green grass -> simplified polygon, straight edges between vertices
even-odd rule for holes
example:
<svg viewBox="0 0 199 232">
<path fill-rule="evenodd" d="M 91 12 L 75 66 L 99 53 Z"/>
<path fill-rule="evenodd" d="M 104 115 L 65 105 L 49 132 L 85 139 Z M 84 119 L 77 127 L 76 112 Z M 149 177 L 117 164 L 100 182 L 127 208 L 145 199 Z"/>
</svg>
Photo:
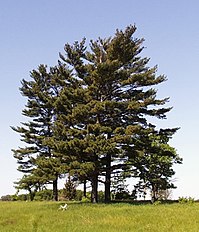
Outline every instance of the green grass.
<svg viewBox="0 0 199 232">
<path fill-rule="evenodd" d="M 149 231 L 154 232 L 170 232 L 174 231 L 179 232 L 199 232 L 199 203 L 189 204 L 172 204 L 152 205 L 148 204 L 142 205 L 133 205 L 122 203 L 106 205 L 102 204 L 90 205 L 92 204 L 79 204 L 71 203 L 66 211 L 62 211 L 58 210 L 60 202 L 0 202 L 0 232 L 7 232 L 63 232 L 111 232 L 115 231 L 122 232 L 145 232 Z"/>
</svg>

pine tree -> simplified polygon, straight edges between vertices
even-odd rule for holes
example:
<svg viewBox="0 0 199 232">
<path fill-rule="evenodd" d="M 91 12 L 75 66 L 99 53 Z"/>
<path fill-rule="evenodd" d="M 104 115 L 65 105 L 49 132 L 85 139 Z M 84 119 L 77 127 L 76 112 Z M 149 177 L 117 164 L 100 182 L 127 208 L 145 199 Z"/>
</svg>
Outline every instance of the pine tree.
<svg viewBox="0 0 199 232">
<path fill-rule="evenodd" d="M 65 56 L 61 55 L 61 59 L 72 67 L 74 76 L 82 83 L 81 93 L 85 94 L 84 102 L 77 104 L 73 110 L 72 115 L 73 120 L 77 123 L 75 130 L 81 135 L 78 140 L 78 147 L 80 144 L 83 156 L 78 160 L 87 163 L 92 163 L 93 167 L 91 182 L 95 201 L 97 201 L 97 193 L 98 179 L 103 175 L 105 179 L 105 201 L 109 203 L 110 199 L 111 173 L 115 170 L 123 170 L 127 165 L 126 160 L 131 159 L 133 152 L 133 147 L 138 134 L 144 131 L 147 135 L 150 124 L 148 120 L 149 116 L 156 117 L 162 119 L 166 118 L 165 114 L 172 108 L 160 107 L 168 101 L 168 98 L 158 100 L 156 96 L 157 90 L 152 87 L 165 81 L 166 77 L 164 75 L 156 76 L 157 67 L 148 68 L 149 59 L 140 57 L 143 47 L 143 39 L 138 39 L 133 37 L 136 30 L 136 26 L 128 26 L 124 32 L 118 30 L 113 38 L 103 39 L 100 38 L 96 41 L 91 41 L 89 50 L 85 46 L 85 39 L 80 43 L 76 42 L 72 47 L 68 43 L 65 47 Z"/>
<path fill-rule="evenodd" d="M 29 174 L 30 175 L 24 174 L 22 178 L 17 182 L 15 182 L 16 187 L 17 191 L 23 190 L 27 190 L 29 193 L 30 200 L 33 201 L 37 191 L 41 189 L 43 184 L 45 184 L 41 182 L 41 179 L 35 176 L 31 176 L 33 175 Z"/>
<path fill-rule="evenodd" d="M 145 134 L 140 136 L 135 145 L 135 152 L 137 153 L 132 161 L 133 165 L 136 169 L 134 173 L 134 177 L 139 177 L 140 180 L 137 186 L 139 191 L 143 192 L 141 191 L 148 189 L 151 191 L 151 201 L 154 202 L 158 200 L 159 192 L 163 190 L 167 190 L 175 187 L 171 180 L 171 179 L 175 173 L 173 169 L 173 164 L 181 164 L 182 160 L 177 153 L 175 149 L 168 144 L 169 140 L 171 139 L 173 134 L 177 131 L 178 128 L 174 128 L 172 129 L 161 129 L 157 131 L 152 130 L 148 135 Z"/>
<path fill-rule="evenodd" d="M 30 174 L 26 178 L 22 178 L 20 182 L 21 183 L 27 179 L 32 179 L 33 184 L 37 180 L 38 183 L 47 184 L 53 183 L 53 196 L 54 200 L 58 200 L 58 194 L 57 183 L 59 175 L 62 173 L 62 167 L 60 159 L 54 154 L 51 146 L 50 146 L 48 141 L 53 137 L 53 127 L 56 117 L 56 113 L 54 109 L 54 102 L 59 91 L 58 82 L 54 83 L 57 78 L 56 66 L 48 72 L 46 66 L 40 65 L 38 69 L 31 72 L 31 81 L 22 80 L 22 86 L 20 90 L 23 96 L 27 97 L 27 103 L 26 107 L 23 111 L 23 115 L 30 119 L 29 121 L 22 123 L 22 126 L 18 127 L 13 127 L 11 128 L 21 135 L 22 140 L 26 145 L 15 150 L 13 150 L 14 154 L 14 158 L 16 158 L 19 165 L 18 170 L 24 173 Z"/>
<path fill-rule="evenodd" d="M 70 174 L 67 179 L 64 187 L 63 192 L 64 197 L 68 200 L 74 200 L 76 196 L 76 186 L 74 181 L 72 180 Z"/>
<path fill-rule="evenodd" d="M 151 160 L 165 156 L 170 148 L 167 142 L 163 142 L 163 138 L 168 138 L 173 129 L 162 130 L 160 134 L 155 133 L 155 126 L 150 123 L 150 117 L 156 117 L 160 119 L 166 119 L 166 113 L 172 109 L 164 106 L 169 99 L 157 99 L 157 92 L 155 86 L 167 80 L 164 75 L 157 76 L 157 67 L 148 68 L 149 58 L 141 58 L 144 40 L 134 37 L 136 26 L 129 26 L 123 31 L 117 30 L 115 35 L 111 38 L 92 41 L 87 49 L 85 39 L 72 45 L 65 44 L 65 55 L 60 54 L 61 61 L 48 72 L 45 66 L 41 65 L 38 70 L 31 73 L 31 81 L 22 81 L 21 93 L 28 99 L 26 108 L 22 113 L 31 119 L 20 127 L 12 128 L 22 135 L 22 139 L 28 146 L 14 150 L 14 156 L 18 162 L 20 171 L 28 173 L 30 178 L 38 180 L 43 184 L 53 181 L 54 197 L 57 201 L 57 180 L 60 175 L 67 173 L 71 176 L 75 176 L 80 182 L 90 181 L 92 186 L 91 199 L 93 203 L 98 202 L 98 182 L 103 182 L 105 186 L 105 202 L 109 202 L 111 194 L 111 179 L 114 173 L 131 176 L 135 175 L 135 168 L 141 180 L 143 180 L 142 165 L 151 165 Z M 171 169 L 173 163 L 178 161 L 171 148 L 171 159 L 162 163 L 167 176 L 173 175 Z M 146 156 L 145 152 L 152 154 L 155 147 L 156 155 Z M 149 170 L 148 177 L 153 173 Z M 156 137 L 148 137 L 151 136 L 155 134 Z M 146 150 L 148 145 L 150 150 Z"/>
<path fill-rule="evenodd" d="M 85 184 L 87 180 L 91 181 L 92 189 L 92 202 L 97 202 L 97 196 L 98 166 L 97 153 L 96 155 L 93 147 L 95 138 L 90 136 L 88 130 L 88 121 L 93 119 L 88 118 L 89 108 L 86 104 L 90 101 L 90 97 L 85 89 L 84 82 L 81 78 L 85 75 L 85 69 L 82 62 L 82 58 L 84 58 L 84 45 L 85 41 L 84 39 L 81 43 L 76 42 L 73 47 L 68 44 L 64 47 L 67 52 L 67 56 L 66 58 L 62 55 L 60 55 L 62 60 L 71 68 L 72 80 L 70 87 L 64 88 L 61 92 L 59 97 L 56 102 L 56 108 L 58 112 L 58 117 L 56 121 L 55 132 L 58 138 L 54 141 L 56 145 L 57 152 L 63 154 L 63 158 L 64 162 L 68 164 L 68 171 L 72 176 L 75 175 L 79 181 Z"/>
</svg>

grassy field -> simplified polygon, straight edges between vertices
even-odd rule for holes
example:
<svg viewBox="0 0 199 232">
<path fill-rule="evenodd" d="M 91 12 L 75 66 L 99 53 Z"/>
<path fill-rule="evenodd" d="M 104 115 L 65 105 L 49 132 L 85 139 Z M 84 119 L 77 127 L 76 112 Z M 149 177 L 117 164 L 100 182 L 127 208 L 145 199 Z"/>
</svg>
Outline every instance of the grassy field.
<svg viewBox="0 0 199 232">
<path fill-rule="evenodd" d="M 111 232 L 115 231 L 122 232 L 145 232 L 149 231 L 154 232 L 170 232 L 174 231 L 179 232 L 199 232 L 199 203 L 189 204 L 183 204 L 139 205 L 124 204 L 124 203 L 106 205 L 104 204 L 100 204 L 96 205 L 71 203 L 66 211 L 58 210 L 60 202 L 0 202 L 0 232 L 49 232 L 75 232 Z"/>
</svg>

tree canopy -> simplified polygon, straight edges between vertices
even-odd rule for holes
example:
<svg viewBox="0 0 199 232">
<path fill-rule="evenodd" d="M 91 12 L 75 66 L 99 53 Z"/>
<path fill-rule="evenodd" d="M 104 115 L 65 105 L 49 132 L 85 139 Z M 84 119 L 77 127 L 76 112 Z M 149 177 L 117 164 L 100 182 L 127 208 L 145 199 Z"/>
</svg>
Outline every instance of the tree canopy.
<svg viewBox="0 0 199 232">
<path fill-rule="evenodd" d="M 31 81 L 23 81 L 20 90 L 23 96 L 27 97 L 27 104 L 22 113 L 31 120 L 23 123 L 21 127 L 12 127 L 15 131 L 21 134 L 22 139 L 28 146 L 14 150 L 14 156 L 19 164 L 18 171 L 26 173 L 26 177 L 35 179 L 41 184 L 53 183 L 54 199 L 57 200 L 57 179 L 67 173 L 82 182 L 90 181 L 92 187 L 91 196 L 92 202 L 98 202 L 98 183 L 103 183 L 105 187 L 105 202 L 109 202 L 111 198 L 111 181 L 115 174 L 138 178 L 148 187 L 150 186 L 154 198 L 157 191 L 173 187 L 169 180 L 175 173 L 172 167 L 174 163 L 182 163 L 180 158 L 173 147 L 168 144 L 169 140 L 178 128 L 157 129 L 155 125 L 151 122 L 150 118 L 166 119 L 166 115 L 172 108 L 165 106 L 169 99 L 158 99 L 156 85 L 166 81 L 165 75 L 157 75 L 157 66 L 149 67 L 149 58 L 141 57 L 144 39 L 135 38 L 136 27 L 131 25 L 124 30 L 117 30 L 114 36 L 106 39 L 100 38 L 86 45 L 86 38 L 71 45 L 67 43 L 64 48 L 64 54 L 60 54 L 58 65 L 47 70 L 47 66 L 42 65 L 31 73 Z"/>
</svg>

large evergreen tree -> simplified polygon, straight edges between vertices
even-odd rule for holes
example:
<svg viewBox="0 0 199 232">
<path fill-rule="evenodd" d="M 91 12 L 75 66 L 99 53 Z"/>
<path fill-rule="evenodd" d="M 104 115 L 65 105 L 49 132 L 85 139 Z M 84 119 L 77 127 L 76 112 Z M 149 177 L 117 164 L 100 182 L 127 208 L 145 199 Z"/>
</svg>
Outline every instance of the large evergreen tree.
<svg viewBox="0 0 199 232">
<path fill-rule="evenodd" d="M 175 149 L 168 144 L 169 140 L 173 137 L 171 136 L 176 132 L 178 128 L 171 129 L 161 129 L 158 131 L 151 130 L 147 135 L 145 134 L 141 135 L 135 144 L 134 152 L 135 154 L 132 160 L 133 167 L 137 167 L 134 172 L 134 177 L 138 177 L 140 181 L 137 186 L 138 191 L 145 189 L 145 190 L 149 189 L 151 193 L 151 201 L 154 202 L 158 200 L 158 196 L 160 191 L 170 189 L 175 187 L 171 179 L 175 173 L 173 169 L 173 164 L 181 164 L 182 160 L 177 153 Z"/>
<path fill-rule="evenodd" d="M 22 80 L 21 93 L 29 99 L 23 114 L 31 119 L 20 127 L 12 128 L 21 134 L 23 140 L 28 146 L 14 150 L 14 156 L 20 165 L 19 170 L 30 174 L 35 179 L 44 184 L 53 181 L 54 199 L 57 199 L 57 179 L 60 174 L 68 173 L 83 182 L 90 181 L 92 186 L 91 197 L 92 202 L 98 202 L 98 186 L 100 181 L 105 184 L 105 202 L 110 202 L 111 184 L 111 178 L 116 174 L 134 176 L 136 169 L 141 181 L 143 177 L 143 170 L 145 162 L 148 166 L 155 156 L 147 156 L 146 149 L 152 138 L 154 144 L 158 141 L 157 137 L 149 137 L 149 134 L 155 134 L 155 125 L 151 124 L 150 117 L 156 117 L 163 120 L 171 109 L 164 106 L 168 99 L 158 99 L 156 86 L 167 79 L 164 75 L 157 76 L 157 67 L 149 68 L 149 58 L 141 57 L 144 40 L 134 37 L 136 26 L 129 26 L 123 31 L 117 30 L 115 35 L 111 38 L 91 41 L 87 49 L 85 39 L 72 45 L 66 43 L 64 55 L 60 54 L 61 59 L 56 67 L 51 68 L 49 73 L 45 66 L 41 65 L 38 71 L 33 71 L 31 75 L 32 81 Z M 177 156 L 173 155 L 167 161 L 158 157 L 166 156 L 161 146 L 156 146 L 158 158 L 158 162 L 162 160 L 161 166 L 169 168 L 163 169 L 169 177 L 173 175 L 171 168 Z M 147 179 L 152 183 L 150 177 L 150 172 Z M 164 144 L 169 149 L 168 141 Z M 168 134 L 173 129 L 167 129 Z M 141 160 L 140 153 L 144 154 Z"/>
<path fill-rule="evenodd" d="M 61 55 L 62 60 L 68 64 L 73 68 L 73 73 L 78 80 L 82 81 L 82 90 L 87 97 L 83 104 L 77 104 L 73 110 L 72 117 L 78 125 L 75 129 L 83 136 L 78 142 L 82 149 L 84 156 L 82 161 L 92 163 L 94 168 L 91 181 L 93 189 L 93 193 L 97 195 L 98 178 L 103 175 L 105 179 L 105 201 L 109 203 L 110 199 L 111 173 L 124 169 L 127 164 L 127 160 L 132 158 L 133 151 L 135 142 L 140 131 L 147 134 L 150 126 L 149 120 L 149 116 L 160 118 L 166 118 L 165 114 L 172 108 L 161 107 L 168 101 L 168 98 L 158 100 L 156 96 L 157 90 L 153 87 L 165 81 L 166 77 L 162 75 L 156 76 L 157 67 L 148 67 L 149 58 L 141 58 L 140 54 L 143 49 L 143 39 L 138 39 L 133 36 L 136 30 L 136 26 L 128 26 L 124 32 L 118 30 L 113 38 L 105 39 L 99 39 L 90 43 L 90 48 L 86 49 L 84 40 L 80 43 L 76 43 L 71 47 L 68 43 L 65 47 L 65 56 Z M 82 146 L 86 142 L 86 149 Z"/>
<path fill-rule="evenodd" d="M 29 119 L 20 126 L 18 127 L 12 127 L 16 132 L 20 133 L 22 140 L 25 144 L 24 147 L 21 147 L 13 151 L 19 165 L 18 170 L 26 174 L 26 178 L 22 178 L 19 183 L 21 187 L 23 182 L 28 183 L 30 182 L 36 186 L 39 184 L 53 184 L 53 196 L 54 200 L 58 200 L 58 194 L 57 183 L 59 175 L 62 173 L 62 165 L 60 159 L 56 156 L 48 142 L 53 136 L 53 127 L 56 117 L 56 113 L 54 109 L 54 103 L 59 92 L 59 82 L 61 82 L 61 78 L 58 78 L 58 68 L 54 67 L 48 72 L 46 66 L 40 65 L 38 69 L 31 72 L 31 81 L 22 80 L 20 90 L 23 96 L 27 97 L 27 102 L 26 107 L 23 111 L 23 115 Z"/>
</svg>

